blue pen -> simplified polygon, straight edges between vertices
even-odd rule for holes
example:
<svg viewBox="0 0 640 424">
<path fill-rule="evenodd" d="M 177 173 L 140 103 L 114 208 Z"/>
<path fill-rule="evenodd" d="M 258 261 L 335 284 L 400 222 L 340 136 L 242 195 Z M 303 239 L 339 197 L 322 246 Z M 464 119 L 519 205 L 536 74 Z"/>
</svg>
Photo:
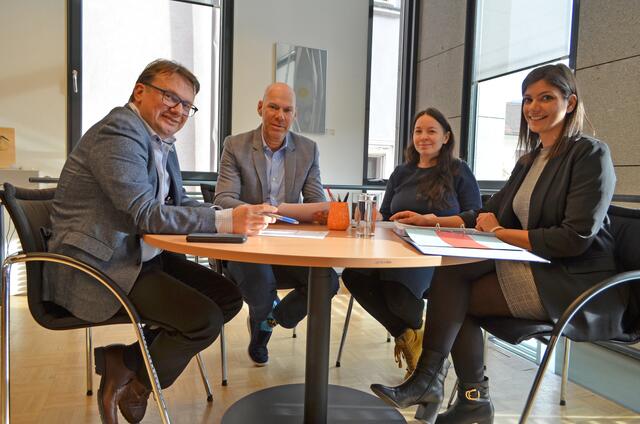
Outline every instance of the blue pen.
<svg viewBox="0 0 640 424">
<path fill-rule="evenodd" d="M 268 213 L 264 212 L 263 215 L 271 217 L 289 224 L 300 224 L 298 223 L 300 222 L 293 218 L 288 217 L 273 213 Z"/>
</svg>

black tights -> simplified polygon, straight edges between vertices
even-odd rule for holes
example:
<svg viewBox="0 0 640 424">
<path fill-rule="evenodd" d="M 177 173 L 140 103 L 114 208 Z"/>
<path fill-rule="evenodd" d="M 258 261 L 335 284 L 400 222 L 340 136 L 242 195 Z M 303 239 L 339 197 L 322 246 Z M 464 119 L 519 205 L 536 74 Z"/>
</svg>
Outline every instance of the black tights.
<svg viewBox="0 0 640 424">
<path fill-rule="evenodd" d="M 495 262 L 490 259 L 480 262 L 456 266 L 437 267 L 431 285 L 428 302 L 428 313 L 426 317 L 425 336 L 423 340 L 423 350 L 435 351 L 445 355 L 451 353 L 456 373 L 460 381 L 467 383 L 481 382 L 484 378 L 483 341 L 482 331 L 475 318 L 489 316 L 512 316 L 500 287 L 495 270 Z"/>
<path fill-rule="evenodd" d="M 342 274 L 342 278 L 347 288 L 361 306 L 387 329 L 392 336 L 398 337 L 404 333 L 408 328 L 417 329 L 421 328 L 424 301 L 415 297 L 409 289 L 399 282 L 382 280 L 378 278 L 376 273 L 371 273 L 369 269 L 366 274 L 357 269 L 345 269 Z"/>
</svg>

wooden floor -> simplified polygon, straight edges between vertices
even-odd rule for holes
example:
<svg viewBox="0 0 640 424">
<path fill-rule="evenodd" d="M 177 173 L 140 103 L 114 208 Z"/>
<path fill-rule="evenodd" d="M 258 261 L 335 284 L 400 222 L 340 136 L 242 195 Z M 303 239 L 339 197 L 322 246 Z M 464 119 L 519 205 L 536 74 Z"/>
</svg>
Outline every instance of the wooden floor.
<svg viewBox="0 0 640 424">
<path fill-rule="evenodd" d="M 84 353 L 84 330 L 54 332 L 38 327 L 29 315 L 24 297 L 13 297 L 11 312 L 11 390 L 13 423 L 100 423 L 94 396 L 85 396 Z M 276 328 L 270 343 L 270 364 L 263 368 L 253 367 L 246 354 L 248 339 L 245 308 L 226 328 L 229 371 L 229 386 L 221 387 L 220 350 L 218 341 L 203 353 L 214 392 L 214 402 L 206 403 L 203 387 L 194 361 L 172 387 L 164 391 L 173 423 L 219 423 L 224 412 L 233 402 L 258 389 L 280 384 L 304 382 L 305 321 L 298 328 L 298 337 L 294 339 L 290 330 Z M 385 330 L 356 304 L 340 369 L 334 366 L 348 300 L 348 295 L 338 295 L 333 301 L 330 382 L 368 391 L 371 382 L 399 384 L 403 373 L 393 362 L 393 343 L 385 343 Z M 557 403 L 560 381 L 556 375 L 547 374 L 530 423 L 640 423 L 640 418 L 633 412 L 573 384 L 568 388 L 568 406 L 560 407 Z M 491 380 L 491 393 L 496 410 L 495 423 L 516 423 L 535 371 L 535 365 L 490 345 L 488 359 L 488 374 Z M 126 342 L 134 340 L 130 326 L 113 326 L 94 329 L 94 342 L 96 346 L 114 342 Z M 144 423 L 160 423 L 155 405 L 151 402 Z M 413 418 L 415 407 L 403 411 L 408 423 L 418 423 Z M 446 388 L 450 391 L 455 378 L 451 370 Z M 93 387 L 96 392 L 100 377 L 95 376 Z"/>
</svg>

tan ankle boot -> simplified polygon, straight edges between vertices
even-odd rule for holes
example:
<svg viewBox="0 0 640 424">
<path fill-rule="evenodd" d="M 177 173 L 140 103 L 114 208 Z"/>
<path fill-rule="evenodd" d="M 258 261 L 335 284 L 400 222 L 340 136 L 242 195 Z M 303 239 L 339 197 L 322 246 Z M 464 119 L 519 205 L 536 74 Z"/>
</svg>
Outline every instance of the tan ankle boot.
<svg viewBox="0 0 640 424">
<path fill-rule="evenodd" d="M 415 330 L 407 328 L 403 334 L 395 339 L 395 343 L 394 354 L 396 363 L 398 363 L 399 368 L 402 368 L 402 358 L 404 357 L 406 364 L 406 369 L 405 380 L 412 374 L 416 367 L 417 362 L 422 350 L 423 329 Z"/>
</svg>

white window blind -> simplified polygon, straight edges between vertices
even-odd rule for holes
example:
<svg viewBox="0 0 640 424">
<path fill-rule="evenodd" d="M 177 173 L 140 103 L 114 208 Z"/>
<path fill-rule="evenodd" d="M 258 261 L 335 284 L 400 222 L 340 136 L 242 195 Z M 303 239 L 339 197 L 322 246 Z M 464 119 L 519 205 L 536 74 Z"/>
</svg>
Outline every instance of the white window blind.
<svg viewBox="0 0 640 424">
<path fill-rule="evenodd" d="M 570 49 L 570 41 L 572 5 L 572 0 L 480 0 L 478 7 L 477 32 L 477 57 L 476 80 L 482 80 L 567 56 Z"/>
</svg>

